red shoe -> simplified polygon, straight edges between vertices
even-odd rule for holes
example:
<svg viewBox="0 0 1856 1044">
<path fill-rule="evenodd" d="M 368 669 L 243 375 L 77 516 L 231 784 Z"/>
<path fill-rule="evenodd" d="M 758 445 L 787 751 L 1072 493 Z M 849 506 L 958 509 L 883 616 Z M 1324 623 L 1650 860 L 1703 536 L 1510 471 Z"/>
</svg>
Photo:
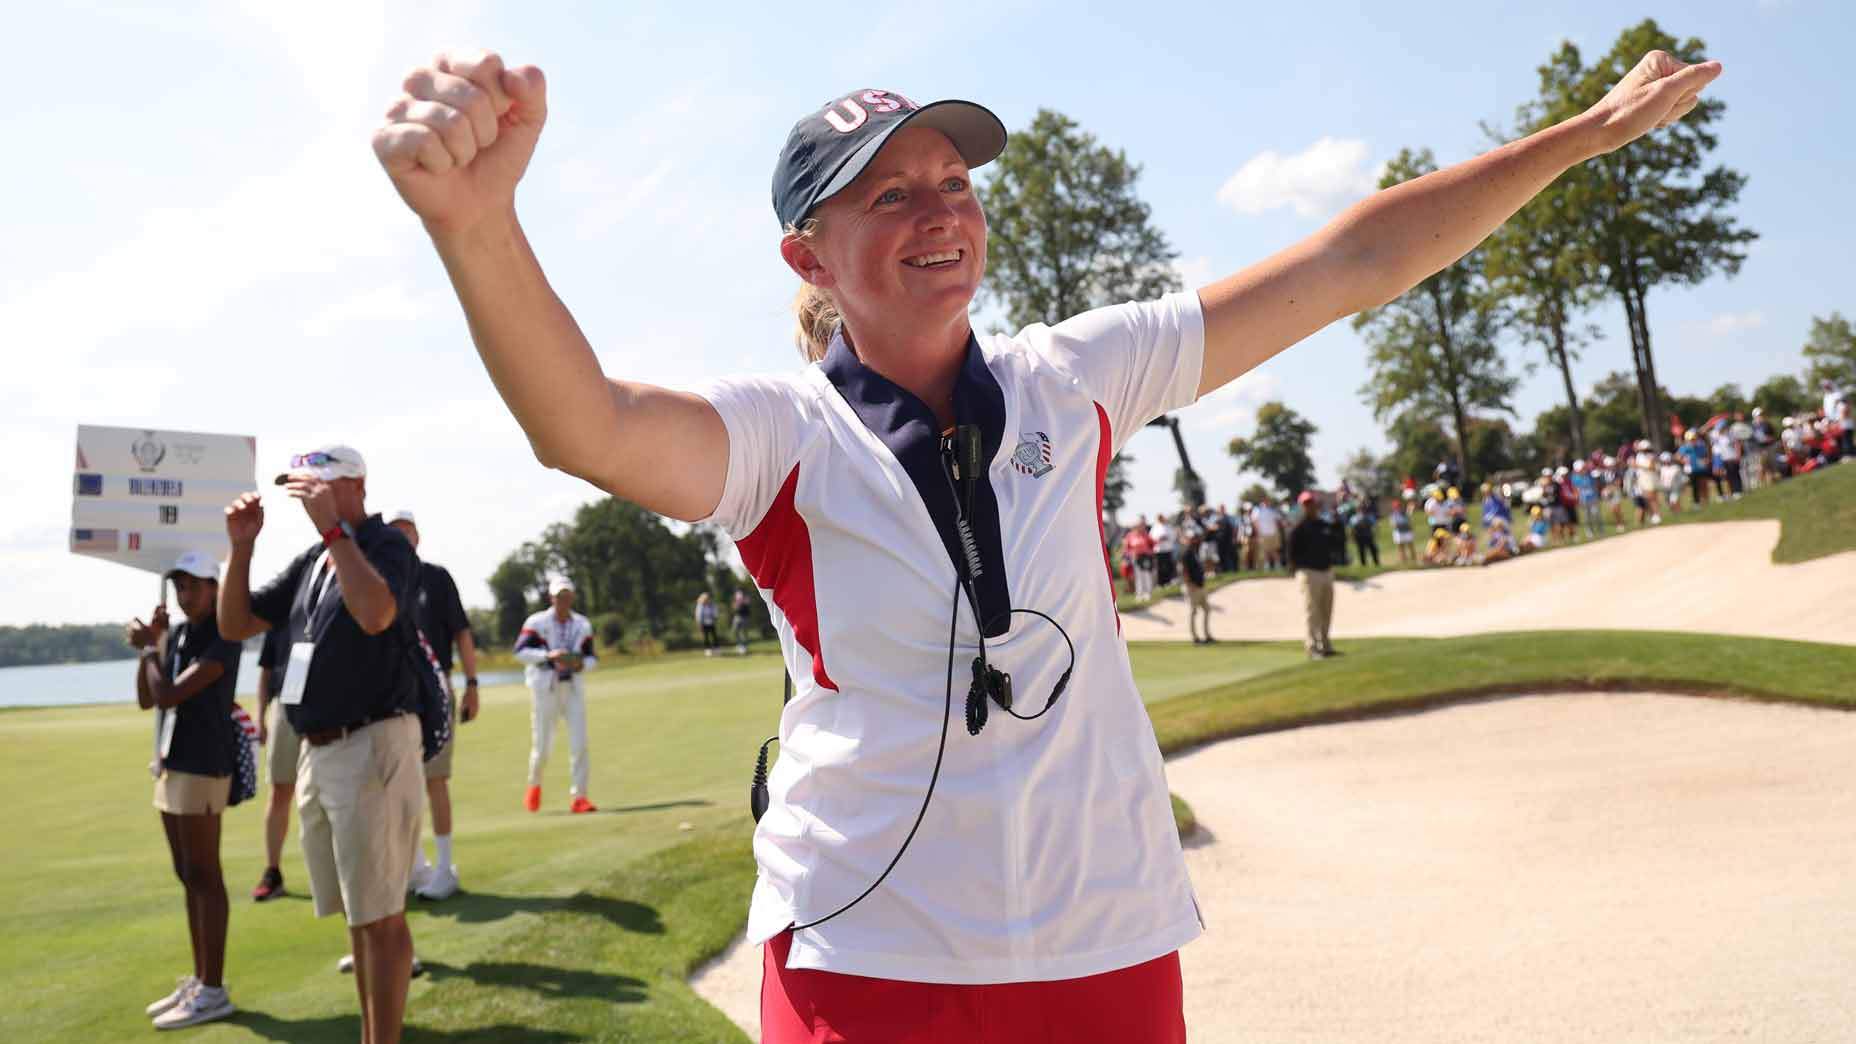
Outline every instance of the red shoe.
<svg viewBox="0 0 1856 1044">
<path fill-rule="evenodd" d="M 541 799 L 541 788 L 537 786 L 529 786 L 526 791 L 524 801 L 524 807 L 531 812 L 535 812 L 539 810 Z"/>
<path fill-rule="evenodd" d="M 584 796 L 578 796 L 573 801 L 570 807 L 570 812 L 575 814 L 584 813 L 590 813 L 598 811 L 597 807 Z"/>
<path fill-rule="evenodd" d="M 269 867 L 264 872 L 257 886 L 253 888 L 252 897 L 254 901 L 263 902 L 285 894 L 284 882 L 280 871 L 274 867 Z"/>
</svg>

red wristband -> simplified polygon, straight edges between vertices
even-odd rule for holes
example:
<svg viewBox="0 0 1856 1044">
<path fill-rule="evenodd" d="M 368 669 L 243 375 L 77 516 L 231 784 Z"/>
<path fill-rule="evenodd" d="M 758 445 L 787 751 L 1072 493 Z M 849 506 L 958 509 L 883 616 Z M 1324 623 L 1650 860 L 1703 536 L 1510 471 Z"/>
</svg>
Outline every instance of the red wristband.
<svg viewBox="0 0 1856 1044">
<path fill-rule="evenodd" d="M 346 533 L 339 523 L 338 523 L 320 534 L 323 543 L 325 547 L 332 546 L 334 542 L 345 537 Z"/>
</svg>

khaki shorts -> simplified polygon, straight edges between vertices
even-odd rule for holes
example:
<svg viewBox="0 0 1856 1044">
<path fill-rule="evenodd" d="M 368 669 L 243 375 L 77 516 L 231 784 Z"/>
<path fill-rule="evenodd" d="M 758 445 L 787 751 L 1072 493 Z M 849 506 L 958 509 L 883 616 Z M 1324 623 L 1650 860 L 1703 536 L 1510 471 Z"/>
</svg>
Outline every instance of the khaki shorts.
<svg viewBox="0 0 1856 1044">
<path fill-rule="evenodd" d="M 423 775 L 426 780 L 441 779 L 448 779 L 452 773 L 453 753 L 457 742 L 458 714 L 458 699 L 453 693 L 450 700 L 450 733 L 445 745 L 438 754 L 428 761 L 424 762 Z M 451 687 L 447 681 L 447 691 Z"/>
<path fill-rule="evenodd" d="M 362 926 L 403 912 L 415 848 L 420 834 L 424 792 L 420 771 L 421 734 L 417 717 L 407 714 L 369 726 L 320 748 L 304 743 L 297 792 L 302 844 L 317 917 L 344 912 L 349 926 Z"/>
<path fill-rule="evenodd" d="M 1275 556 L 1280 552 L 1282 545 L 1282 538 L 1280 534 L 1267 534 L 1256 537 L 1257 545 L 1257 553 L 1259 557 Z"/>
<path fill-rule="evenodd" d="M 289 722 L 281 701 L 273 697 L 266 711 L 268 734 L 265 755 L 268 776 L 271 785 L 295 785 L 302 744 L 299 736 Z"/>
<path fill-rule="evenodd" d="M 153 806 L 164 813 L 180 815 L 222 814 L 228 805 L 231 776 L 208 776 L 167 769 L 163 769 L 154 786 Z"/>
<path fill-rule="evenodd" d="M 1208 599 L 1205 587 L 1183 584 L 1182 586 L 1190 608 L 1209 610 Z"/>
</svg>

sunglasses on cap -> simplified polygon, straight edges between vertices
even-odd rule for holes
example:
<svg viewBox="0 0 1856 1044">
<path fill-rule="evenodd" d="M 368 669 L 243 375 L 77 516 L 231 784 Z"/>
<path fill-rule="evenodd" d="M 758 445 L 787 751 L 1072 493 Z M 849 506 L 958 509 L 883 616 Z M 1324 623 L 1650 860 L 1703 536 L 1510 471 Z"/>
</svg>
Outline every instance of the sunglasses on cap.
<svg viewBox="0 0 1856 1044">
<path fill-rule="evenodd" d="M 339 458 L 326 452 L 318 451 L 309 453 L 293 455 L 290 459 L 290 468 L 313 467 L 319 467 L 334 464 L 345 463 Z"/>
</svg>

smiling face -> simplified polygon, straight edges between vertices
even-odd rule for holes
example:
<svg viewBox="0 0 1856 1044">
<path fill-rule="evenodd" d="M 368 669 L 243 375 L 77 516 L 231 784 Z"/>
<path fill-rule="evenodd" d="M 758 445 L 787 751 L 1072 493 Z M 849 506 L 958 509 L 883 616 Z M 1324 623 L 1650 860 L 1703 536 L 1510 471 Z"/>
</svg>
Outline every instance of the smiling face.
<svg viewBox="0 0 1856 1044">
<path fill-rule="evenodd" d="M 881 332 L 900 327 L 964 326 L 968 309 L 985 272 L 986 221 L 960 153 L 942 132 L 924 127 L 906 127 L 892 136 L 858 179 L 816 209 L 819 233 L 803 242 L 788 236 L 781 251 L 801 277 L 830 291 L 851 330 Z"/>
</svg>

